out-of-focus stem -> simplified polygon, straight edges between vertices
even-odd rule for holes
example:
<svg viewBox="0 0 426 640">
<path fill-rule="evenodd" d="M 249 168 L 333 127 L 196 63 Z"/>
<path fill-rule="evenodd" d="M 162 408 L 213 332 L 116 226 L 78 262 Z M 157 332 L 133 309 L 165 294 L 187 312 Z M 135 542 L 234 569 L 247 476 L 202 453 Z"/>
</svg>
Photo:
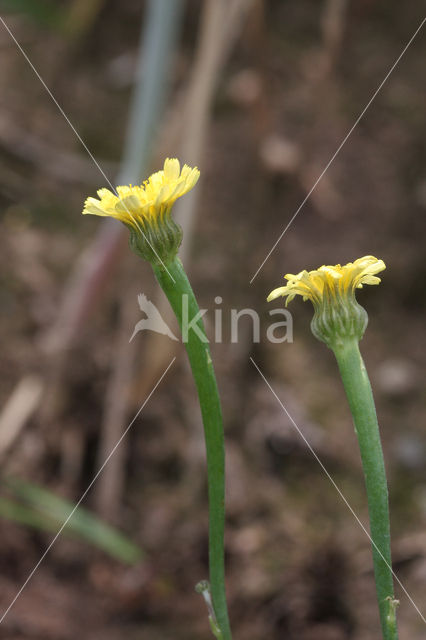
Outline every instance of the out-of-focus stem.
<svg viewBox="0 0 426 640">
<path fill-rule="evenodd" d="M 164 104 L 175 46 L 180 27 L 183 8 L 184 4 L 183 0 L 149 0 L 139 50 L 134 90 L 131 103 L 121 167 L 116 184 L 139 183 L 143 175 L 147 172 L 157 125 L 163 111 Z"/>
</svg>

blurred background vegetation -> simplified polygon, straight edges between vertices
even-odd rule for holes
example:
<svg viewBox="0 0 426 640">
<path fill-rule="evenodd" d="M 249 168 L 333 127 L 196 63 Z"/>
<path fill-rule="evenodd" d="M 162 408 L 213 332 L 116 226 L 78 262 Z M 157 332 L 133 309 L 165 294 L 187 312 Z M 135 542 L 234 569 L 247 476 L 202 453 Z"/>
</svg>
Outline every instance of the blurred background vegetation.
<svg viewBox="0 0 426 640">
<path fill-rule="evenodd" d="M 175 211 L 186 232 L 183 255 L 213 340 L 214 308 L 223 309 L 223 343 L 211 345 L 222 395 L 227 439 L 228 493 L 227 563 L 230 610 L 236 639 L 371 640 L 379 637 L 369 543 L 249 360 L 253 356 L 363 522 L 368 522 L 358 448 L 332 354 L 309 334 L 310 308 L 299 301 L 293 302 L 294 343 L 274 346 L 265 339 L 271 320 L 265 298 L 286 273 L 374 254 L 388 264 L 381 286 L 358 294 L 370 314 L 370 326 L 361 345 L 375 389 L 389 478 L 395 570 L 420 609 L 426 588 L 426 457 L 424 369 L 426 142 L 424 67 L 426 40 L 421 31 L 254 281 L 249 282 L 423 18 L 422 2 L 352 0 L 120 0 L 1 0 L 0 5 L 0 226 L 0 334 L 2 339 L 0 437 L 3 489 L 0 495 L 0 603 L 4 612 L 174 356 L 178 358 L 98 477 L 76 513 L 0 626 L 0 638 L 99 638 L 199 639 L 210 637 L 203 603 L 192 587 L 207 574 L 207 508 L 201 419 L 183 348 L 166 337 L 144 331 L 128 342 L 140 315 L 136 295 L 143 291 L 168 318 L 167 306 L 156 289 L 150 268 L 130 253 L 121 226 L 80 216 L 84 199 L 102 185 L 140 181 L 172 155 L 201 168 L 201 184 Z M 399 588 L 401 638 L 424 638 L 424 623 Z M 261 317 L 261 343 L 254 343 L 250 318 L 241 319 L 238 343 L 230 342 L 230 309 L 256 308 Z M 75 129 L 70 126 L 8 32 L 9 28 Z"/>
</svg>

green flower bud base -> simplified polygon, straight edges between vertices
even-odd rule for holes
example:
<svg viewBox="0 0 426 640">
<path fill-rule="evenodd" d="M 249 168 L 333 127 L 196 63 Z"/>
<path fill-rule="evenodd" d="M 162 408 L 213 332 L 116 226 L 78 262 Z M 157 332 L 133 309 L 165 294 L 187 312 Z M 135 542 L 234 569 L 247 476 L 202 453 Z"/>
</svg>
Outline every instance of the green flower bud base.
<svg viewBox="0 0 426 640">
<path fill-rule="evenodd" d="M 311 322 L 311 328 L 312 332 L 317 339 L 326 343 L 329 347 L 333 348 L 333 344 L 341 342 L 351 338 L 355 338 L 359 341 L 363 336 L 368 323 L 368 316 L 366 311 L 356 300 L 353 291 L 347 291 L 342 295 L 336 294 L 335 290 L 325 287 L 323 297 L 320 303 L 313 302 L 315 311 L 314 316 Z"/>
<path fill-rule="evenodd" d="M 133 226 L 128 225 L 130 232 L 130 246 L 135 253 L 149 262 L 154 265 L 161 265 L 173 261 L 177 253 L 182 241 L 182 229 L 173 219 L 168 212 L 162 216 L 160 220 L 154 219 L 147 221 L 139 221 L 139 225 L 140 229 L 136 230 Z"/>
</svg>

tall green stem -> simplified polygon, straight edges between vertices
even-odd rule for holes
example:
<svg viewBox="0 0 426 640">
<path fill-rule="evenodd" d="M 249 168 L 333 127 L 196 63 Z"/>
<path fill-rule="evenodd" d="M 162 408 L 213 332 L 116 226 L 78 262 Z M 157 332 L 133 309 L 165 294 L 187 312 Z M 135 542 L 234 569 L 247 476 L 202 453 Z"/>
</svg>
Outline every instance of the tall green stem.
<svg viewBox="0 0 426 640">
<path fill-rule="evenodd" d="M 175 313 L 182 331 L 187 352 L 198 393 L 204 427 L 207 456 L 208 490 L 209 502 L 209 573 L 214 611 L 224 640 L 232 640 L 228 617 L 225 591 L 224 572 L 225 468 L 224 440 L 222 415 L 216 380 L 212 363 L 208 342 L 196 299 L 180 260 L 176 258 L 167 264 L 167 271 L 161 266 L 153 266 L 155 274 Z M 198 316 L 197 320 L 191 323 Z"/>
<path fill-rule="evenodd" d="M 387 640 L 397 640 L 398 636 L 396 618 L 393 582 L 391 567 L 390 532 L 388 493 L 384 461 L 373 395 L 367 372 L 359 350 L 358 341 L 354 339 L 344 341 L 337 346 L 332 347 L 337 360 L 353 418 L 360 449 L 366 485 L 372 543 L 375 579 L 383 638 Z"/>
</svg>

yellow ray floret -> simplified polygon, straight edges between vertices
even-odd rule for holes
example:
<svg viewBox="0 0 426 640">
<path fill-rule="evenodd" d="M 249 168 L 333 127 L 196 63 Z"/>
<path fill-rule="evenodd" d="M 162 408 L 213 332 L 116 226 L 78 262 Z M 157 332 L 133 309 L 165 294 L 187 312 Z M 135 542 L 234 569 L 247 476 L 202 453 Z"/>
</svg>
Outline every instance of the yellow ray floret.
<svg viewBox="0 0 426 640">
<path fill-rule="evenodd" d="M 305 270 L 295 275 L 286 273 L 285 278 L 288 282 L 286 286 L 280 287 L 272 291 L 266 300 L 270 301 L 281 296 L 286 297 L 286 306 L 297 295 L 301 295 L 305 301 L 309 299 L 317 307 L 325 298 L 329 300 L 334 298 L 340 299 L 348 294 L 353 294 L 356 288 L 361 288 L 365 284 L 380 284 L 380 279 L 375 275 L 386 268 L 384 262 L 372 256 L 365 256 L 343 266 L 339 264 L 334 266 L 322 266 L 318 269 L 309 272 Z"/>
<path fill-rule="evenodd" d="M 197 182 L 200 174 L 198 168 L 191 168 L 185 164 L 181 170 L 179 160 L 175 158 L 167 158 L 164 163 L 164 169 L 153 174 L 140 186 L 118 186 L 115 194 L 105 188 L 98 190 L 98 199 L 91 197 L 87 198 L 84 205 L 83 214 L 112 217 L 117 219 L 136 230 L 148 224 L 159 222 L 169 213 L 171 208 L 177 199 L 192 189 Z"/>
</svg>

